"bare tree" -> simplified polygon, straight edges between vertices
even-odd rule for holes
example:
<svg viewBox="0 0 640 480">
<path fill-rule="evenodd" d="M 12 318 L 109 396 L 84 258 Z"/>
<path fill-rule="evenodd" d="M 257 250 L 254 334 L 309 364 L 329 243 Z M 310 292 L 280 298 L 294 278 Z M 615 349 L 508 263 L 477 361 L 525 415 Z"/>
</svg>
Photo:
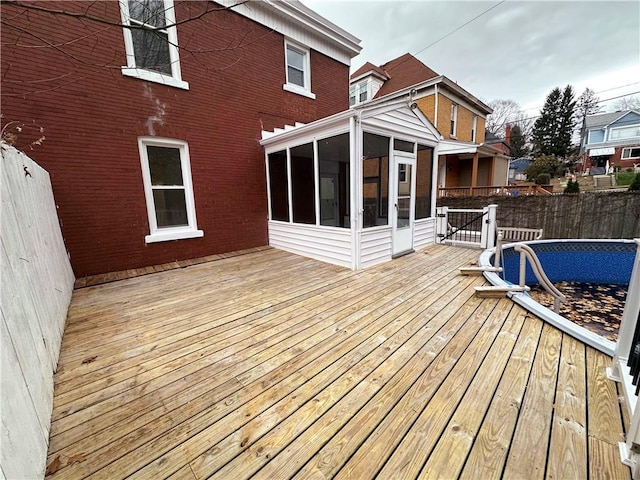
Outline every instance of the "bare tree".
<svg viewBox="0 0 640 480">
<path fill-rule="evenodd" d="M 613 105 L 616 111 L 617 110 L 623 111 L 628 110 L 640 110 L 640 96 L 636 95 L 631 96 L 625 96 L 618 99 L 616 101 Z"/>
<path fill-rule="evenodd" d="M 532 119 L 528 118 L 518 103 L 510 99 L 498 99 L 487 103 L 493 109 L 493 113 L 487 117 L 486 125 L 486 129 L 495 135 L 502 138 L 504 135 L 505 127 L 509 124 L 519 126 L 521 131 L 525 138 L 529 138 L 533 124 Z"/>
</svg>

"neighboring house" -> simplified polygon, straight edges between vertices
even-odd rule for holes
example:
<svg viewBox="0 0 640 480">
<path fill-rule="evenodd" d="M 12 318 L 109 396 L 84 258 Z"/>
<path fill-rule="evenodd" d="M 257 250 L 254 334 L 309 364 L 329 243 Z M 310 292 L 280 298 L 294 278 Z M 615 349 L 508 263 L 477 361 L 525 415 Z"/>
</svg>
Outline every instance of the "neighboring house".
<svg viewBox="0 0 640 480">
<path fill-rule="evenodd" d="M 517 159 L 511 160 L 509 164 L 509 182 L 522 181 L 527 180 L 527 176 L 525 172 L 533 160 L 530 158 L 522 157 Z"/>
<path fill-rule="evenodd" d="M 606 173 L 614 167 L 619 167 L 623 169 L 632 168 L 636 165 L 640 165 L 640 110 L 629 110 L 610 113 L 587 115 L 584 122 L 581 141 L 582 171 L 587 173 L 596 174 Z"/>
<path fill-rule="evenodd" d="M 30 154 L 50 173 L 65 241 L 76 277 L 150 266 L 268 244 L 268 212 L 264 152 L 259 142 L 262 131 L 300 122 L 309 122 L 348 109 L 349 61 L 360 52 L 359 40 L 295 0 L 239 3 L 223 0 L 216 11 L 193 21 L 211 2 L 131 1 L 84 2 L 46 2 L 41 5 L 50 10 L 74 10 L 104 18 L 115 25 L 92 23 L 81 18 L 30 10 L 14 4 L 2 4 L 2 99 L 3 121 L 35 122 L 44 127 L 46 140 Z M 135 28 L 122 28 L 120 21 Z"/>
<path fill-rule="evenodd" d="M 505 156 L 510 156 L 510 142 L 511 126 L 507 125 L 505 128 L 505 132 L 504 139 L 498 136 L 489 131 L 485 131 L 485 144 L 489 145 L 498 151 Z"/>
<path fill-rule="evenodd" d="M 356 106 L 374 99 L 386 99 L 390 101 L 405 97 L 410 98 L 438 130 L 442 138 L 439 144 L 438 171 L 439 194 L 445 195 L 451 192 L 472 191 L 470 187 L 503 186 L 507 184 L 508 164 L 508 155 L 485 143 L 485 122 L 492 109 L 444 75 L 439 75 L 410 54 L 406 54 L 379 66 L 367 63 L 351 75 L 350 105 Z"/>
</svg>

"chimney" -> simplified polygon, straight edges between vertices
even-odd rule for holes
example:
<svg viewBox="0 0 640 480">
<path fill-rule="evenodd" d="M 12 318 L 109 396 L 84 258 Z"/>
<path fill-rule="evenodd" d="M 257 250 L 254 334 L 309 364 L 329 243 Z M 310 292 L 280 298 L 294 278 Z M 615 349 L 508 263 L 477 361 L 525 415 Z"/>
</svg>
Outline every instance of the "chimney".
<svg viewBox="0 0 640 480">
<path fill-rule="evenodd" d="M 511 126 L 510 124 L 507 124 L 505 128 L 505 144 L 506 142 L 509 146 L 510 144 Z"/>
</svg>

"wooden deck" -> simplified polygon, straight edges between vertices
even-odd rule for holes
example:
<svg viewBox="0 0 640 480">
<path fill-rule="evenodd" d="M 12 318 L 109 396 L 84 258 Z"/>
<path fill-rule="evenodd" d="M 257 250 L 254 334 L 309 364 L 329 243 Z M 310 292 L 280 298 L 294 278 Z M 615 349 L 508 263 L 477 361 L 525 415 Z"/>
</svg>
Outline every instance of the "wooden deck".
<svg viewBox="0 0 640 480">
<path fill-rule="evenodd" d="M 434 478 L 595 478 L 630 478 L 629 469 L 619 462 L 617 442 L 623 439 L 622 415 L 615 384 L 603 376 L 610 359 L 543 323 L 506 299 L 478 299 L 472 294 L 483 278 L 458 276 L 457 268 L 475 262 L 478 251 L 435 246 L 374 268 L 354 272 L 273 249 L 74 291 L 56 379 L 55 400 L 48 463 L 52 478 L 242 479 L 323 478 L 357 479 Z"/>
</svg>

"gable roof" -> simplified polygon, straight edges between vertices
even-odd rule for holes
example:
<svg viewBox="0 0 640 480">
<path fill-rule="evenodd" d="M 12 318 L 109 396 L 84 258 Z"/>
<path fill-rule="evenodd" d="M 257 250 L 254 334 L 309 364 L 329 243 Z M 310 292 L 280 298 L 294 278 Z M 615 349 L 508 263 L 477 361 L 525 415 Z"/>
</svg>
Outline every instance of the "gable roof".
<svg viewBox="0 0 640 480">
<path fill-rule="evenodd" d="M 380 66 L 389 78 L 380 89 L 374 98 L 378 98 L 385 95 L 420 83 L 438 76 L 438 74 L 409 53 L 407 53 Z"/>
<path fill-rule="evenodd" d="M 381 88 L 373 98 L 378 98 L 383 96 L 426 81 L 433 78 L 438 77 L 438 74 L 412 55 L 407 53 L 378 67 L 368 62 L 366 63 L 350 76 L 351 81 L 370 72 L 378 73 L 385 81 Z"/>
<path fill-rule="evenodd" d="M 370 72 L 376 73 L 382 77 L 385 81 L 389 78 L 385 72 L 380 67 L 376 66 L 369 62 L 366 63 L 352 74 L 350 75 L 350 79 L 353 80 Z"/>
<path fill-rule="evenodd" d="M 621 111 L 609 113 L 595 114 L 586 116 L 585 123 L 586 128 L 604 127 L 616 121 L 627 114 L 635 110 L 627 110 L 625 111 Z"/>
</svg>

